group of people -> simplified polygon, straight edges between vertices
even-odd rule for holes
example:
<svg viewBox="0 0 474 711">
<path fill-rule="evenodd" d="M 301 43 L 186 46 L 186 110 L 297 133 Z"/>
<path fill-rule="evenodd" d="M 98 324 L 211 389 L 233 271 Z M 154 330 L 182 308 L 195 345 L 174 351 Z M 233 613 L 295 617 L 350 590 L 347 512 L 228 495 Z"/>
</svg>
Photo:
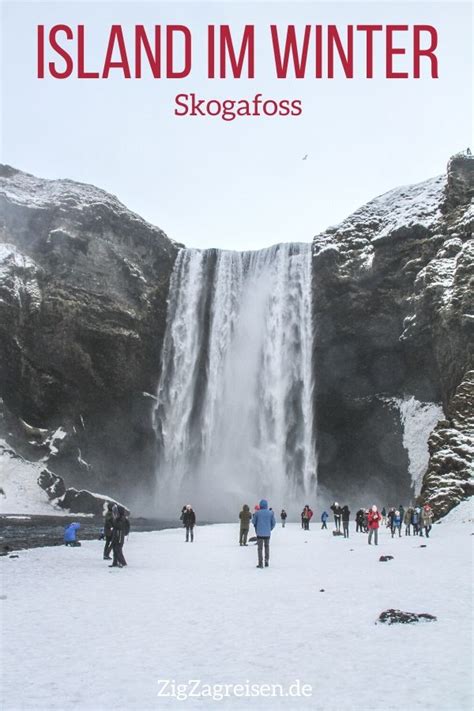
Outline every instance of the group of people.
<svg viewBox="0 0 474 711">
<path fill-rule="evenodd" d="M 397 533 L 400 538 L 402 534 L 402 524 L 405 524 L 405 535 L 411 535 L 411 530 L 413 526 L 413 534 L 429 537 L 433 522 L 433 512 L 429 504 L 422 506 L 409 507 L 406 511 L 401 504 L 397 510 L 393 506 L 387 513 L 385 506 L 380 513 L 374 504 L 370 509 L 359 509 L 356 514 L 356 532 L 368 533 L 368 542 L 378 544 L 378 530 L 381 525 L 390 528 L 392 539 Z M 349 537 L 349 523 L 350 511 L 348 506 L 340 507 L 337 501 L 330 507 L 334 515 L 335 531 L 340 532 L 342 520 L 344 537 Z M 327 528 L 328 513 L 324 511 L 321 517 L 322 524 L 321 528 Z"/>
<path fill-rule="evenodd" d="M 385 506 L 380 513 L 375 503 L 370 509 L 359 509 L 356 514 L 356 532 L 363 532 L 368 534 L 368 545 L 378 545 L 378 533 L 380 526 L 385 525 L 390 528 L 392 539 L 397 533 L 400 537 L 402 524 L 405 523 L 405 535 L 411 535 L 412 526 L 414 535 L 429 537 L 433 522 L 433 512 L 428 503 L 424 506 L 409 507 L 406 511 L 401 504 L 398 510 L 393 507 L 387 513 Z M 262 500 L 255 508 L 252 516 L 249 506 L 245 504 L 239 514 L 240 524 L 239 544 L 246 547 L 251 521 L 255 528 L 258 551 L 258 567 L 269 566 L 269 548 L 271 532 L 275 525 L 275 518 L 273 510 L 268 508 L 267 500 Z M 335 534 L 349 538 L 350 509 L 348 505 L 340 506 L 339 502 L 334 502 L 330 508 L 334 516 Z M 301 514 L 301 523 L 303 530 L 309 530 L 309 524 L 313 516 L 313 510 L 306 504 Z M 321 528 L 326 529 L 329 516 L 326 510 L 321 513 Z M 286 509 L 282 509 L 280 516 L 282 527 L 286 526 L 287 515 Z M 266 554 L 263 562 L 263 549 Z"/>
<path fill-rule="evenodd" d="M 427 503 L 422 507 L 410 507 L 405 510 L 401 504 L 397 510 L 393 506 L 387 513 L 385 506 L 380 513 L 375 504 L 369 509 L 359 509 L 356 514 L 356 532 L 368 533 L 368 543 L 378 545 L 378 529 L 384 525 L 390 528 L 392 539 L 397 533 L 400 538 L 403 523 L 405 527 L 405 535 L 417 535 L 429 537 L 433 522 L 433 511 Z M 257 568 L 269 567 L 271 533 L 276 524 L 274 511 L 268 505 L 267 500 L 262 499 L 259 504 L 255 505 L 253 515 L 248 504 L 244 504 L 239 514 L 240 525 L 239 546 L 247 546 L 250 527 L 251 523 L 255 529 L 258 557 Z M 123 567 L 127 565 L 123 552 L 124 541 L 130 530 L 130 524 L 125 508 L 109 501 L 104 521 L 103 537 L 105 541 L 103 556 L 104 560 L 111 560 L 110 553 L 113 552 L 113 562 L 109 567 Z M 343 535 L 348 539 L 349 533 L 350 511 L 347 505 L 341 506 L 335 501 L 330 508 L 334 517 L 335 535 Z M 196 515 L 191 505 L 186 504 L 181 511 L 180 519 L 186 532 L 185 542 L 194 542 L 194 528 L 196 524 Z M 77 532 L 80 528 L 80 524 L 74 522 L 65 527 L 64 538 L 65 545 L 74 547 L 82 545 L 77 539 Z M 301 514 L 301 525 L 303 530 L 309 530 L 309 524 L 314 514 L 309 505 L 305 505 Z M 321 515 L 321 529 L 327 529 L 328 513 L 324 510 Z M 287 511 L 282 509 L 280 515 L 282 527 L 286 527 Z"/>
<path fill-rule="evenodd" d="M 105 540 L 103 555 L 103 560 L 112 560 L 112 564 L 108 567 L 115 567 L 122 568 L 127 565 L 123 552 L 124 542 L 130 531 L 130 523 L 128 518 L 126 509 L 118 504 L 108 502 L 104 519 L 104 526 L 100 536 L 100 540 Z M 72 522 L 65 527 L 64 532 L 64 542 L 66 546 L 73 547 L 80 547 L 81 543 L 77 538 L 77 532 L 81 527 L 80 523 Z M 112 551 L 113 558 L 109 555 Z"/>
<path fill-rule="evenodd" d="M 425 506 L 408 507 L 406 511 L 401 504 L 397 510 L 394 506 L 387 512 L 385 506 L 381 512 L 381 525 L 390 528 L 392 539 L 397 533 L 400 538 L 402 535 L 402 526 L 405 525 L 405 535 L 410 536 L 413 529 L 413 535 L 417 535 L 429 537 L 433 522 L 433 511 L 427 503 Z M 369 529 L 368 520 L 369 510 L 359 509 L 356 515 L 356 532 L 362 532 L 367 533 Z"/>
</svg>

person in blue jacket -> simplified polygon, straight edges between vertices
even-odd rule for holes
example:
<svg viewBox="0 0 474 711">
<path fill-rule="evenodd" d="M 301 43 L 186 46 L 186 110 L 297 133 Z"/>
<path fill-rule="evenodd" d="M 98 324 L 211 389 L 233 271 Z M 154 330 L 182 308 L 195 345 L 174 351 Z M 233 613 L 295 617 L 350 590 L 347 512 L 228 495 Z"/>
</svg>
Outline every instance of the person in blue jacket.
<svg viewBox="0 0 474 711">
<path fill-rule="evenodd" d="M 259 510 L 255 511 L 252 521 L 257 535 L 258 559 L 258 563 L 257 568 L 263 568 L 263 547 L 265 551 L 265 567 L 269 567 L 269 552 L 271 532 L 275 526 L 275 518 L 273 510 L 268 508 L 268 503 L 265 499 L 261 499 L 259 506 Z"/>
<path fill-rule="evenodd" d="M 75 547 L 81 546 L 81 543 L 77 540 L 76 535 L 77 530 L 80 528 L 80 523 L 71 523 L 65 527 L 64 532 L 64 542 L 66 546 L 70 546 Z"/>
<path fill-rule="evenodd" d="M 321 513 L 321 520 L 322 524 L 321 529 L 327 529 L 327 520 L 329 517 L 328 513 L 326 511 L 323 511 L 322 515 Z"/>
</svg>

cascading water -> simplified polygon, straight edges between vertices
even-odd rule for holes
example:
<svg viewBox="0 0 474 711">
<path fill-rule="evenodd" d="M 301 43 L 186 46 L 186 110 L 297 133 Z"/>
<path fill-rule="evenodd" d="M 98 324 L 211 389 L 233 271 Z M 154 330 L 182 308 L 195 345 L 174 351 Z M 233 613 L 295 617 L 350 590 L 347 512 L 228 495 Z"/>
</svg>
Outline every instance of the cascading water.
<svg viewBox="0 0 474 711">
<path fill-rule="evenodd" d="M 252 504 L 265 496 L 274 509 L 303 504 L 316 490 L 315 444 L 313 439 L 311 284 L 311 245 L 285 244 L 256 252 L 182 249 L 178 255 L 171 280 L 166 333 L 163 347 L 162 370 L 155 416 L 159 450 L 157 481 L 157 506 L 161 516 L 179 510 L 184 503 L 192 502 L 202 520 L 234 519 L 242 503 Z"/>
</svg>

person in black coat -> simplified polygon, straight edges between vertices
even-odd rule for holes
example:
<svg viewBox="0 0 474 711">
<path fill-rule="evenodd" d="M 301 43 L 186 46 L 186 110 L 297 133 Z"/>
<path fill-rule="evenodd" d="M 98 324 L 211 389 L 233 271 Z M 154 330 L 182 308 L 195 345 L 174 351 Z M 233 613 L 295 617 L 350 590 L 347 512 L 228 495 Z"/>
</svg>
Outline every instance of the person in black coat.
<svg viewBox="0 0 474 711">
<path fill-rule="evenodd" d="M 342 519 L 344 538 L 349 538 L 349 529 L 350 511 L 347 505 L 345 505 L 342 509 Z"/>
<path fill-rule="evenodd" d="M 356 532 L 364 532 L 364 511 L 363 509 L 359 509 L 356 514 Z"/>
<path fill-rule="evenodd" d="M 104 534 L 105 542 L 103 554 L 103 560 L 110 560 L 110 554 L 112 546 L 113 523 L 114 519 L 112 511 L 113 505 L 110 501 L 107 505 L 107 511 L 105 515 L 104 522 Z"/>
<path fill-rule="evenodd" d="M 194 538 L 193 531 L 196 521 L 196 514 L 189 503 L 184 509 L 181 516 L 181 519 L 186 530 L 186 542 L 193 542 Z"/>
<path fill-rule="evenodd" d="M 123 547 L 125 539 L 129 532 L 130 526 L 125 510 L 122 506 L 113 505 L 113 510 L 114 517 L 113 526 L 112 539 L 113 561 L 111 567 L 117 567 L 121 568 L 127 565 L 126 561 L 123 554 Z"/>
</svg>

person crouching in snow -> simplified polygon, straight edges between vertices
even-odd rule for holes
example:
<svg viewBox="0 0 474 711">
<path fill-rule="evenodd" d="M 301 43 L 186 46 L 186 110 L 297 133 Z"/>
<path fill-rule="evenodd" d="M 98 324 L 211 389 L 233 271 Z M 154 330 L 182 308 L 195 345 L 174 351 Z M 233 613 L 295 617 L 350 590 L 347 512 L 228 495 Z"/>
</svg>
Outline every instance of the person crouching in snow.
<svg viewBox="0 0 474 711">
<path fill-rule="evenodd" d="M 373 536 L 375 545 L 378 545 L 378 531 L 380 522 L 382 518 L 380 514 L 377 509 L 377 505 L 373 505 L 371 509 L 368 514 L 368 531 L 369 529 L 368 538 L 368 542 L 370 546 L 371 544 Z"/>
<path fill-rule="evenodd" d="M 265 499 L 261 499 L 259 506 L 259 510 L 254 513 L 252 521 L 256 531 L 258 552 L 258 563 L 257 568 L 263 568 L 263 547 L 265 551 L 265 567 L 269 567 L 269 558 L 270 540 L 271 532 L 275 526 L 275 517 L 273 511 L 268 509 L 268 503 Z"/>
<path fill-rule="evenodd" d="M 423 508 L 421 515 L 423 527 L 425 528 L 426 537 L 429 537 L 429 532 L 431 531 L 433 520 L 433 512 L 429 504 L 426 504 Z"/>
<path fill-rule="evenodd" d="M 182 515 L 183 524 L 186 529 L 186 537 L 185 542 L 193 542 L 194 538 L 193 530 L 196 522 L 196 517 L 195 513 L 190 504 L 187 504 L 185 509 Z"/>
<path fill-rule="evenodd" d="M 112 538 L 113 561 L 111 567 L 117 567 L 121 568 L 127 565 L 126 561 L 123 554 L 123 547 L 125 538 L 128 534 L 130 529 L 130 525 L 125 513 L 125 509 L 121 506 L 114 505 L 112 510 L 114 516 Z"/>
<path fill-rule="evenodd" d="M 396 510 L 392 519 L 392 525 L 391 530 L 392 538 L 393 538 L 397 529 L 398 529 L 398 534 L 400 538 L 401 536 L 401 530 L 402 520 L 401 515 L 399 510 Z"/>
<path fill-rule="evenodd" d="M 81 543 L 77 540 L 76 536 L 77 530 L 81 527 L 80 523 L 71 523 L 65 527 L 64 534 L 64 542 L 66 546 L 77 547 L 81 546 Z"/>
<path fill-rule="evenodd" d="M 327 529 L 327 520 L 329 517 L 328 513 L 326 511 L 323 511 L 322 515 L 321 513 L 321 520 L 322 524 L 321 529 Z"/>
<path fill-rule="evenodd" d="M 247 539 L 249 531 L 249 527 L 252 516 L 249 509 L 249 505 L 245 504 L 239 514 L 240 524 L 240 531 L 239 546 L 247 546 Z"/>
</svg>

